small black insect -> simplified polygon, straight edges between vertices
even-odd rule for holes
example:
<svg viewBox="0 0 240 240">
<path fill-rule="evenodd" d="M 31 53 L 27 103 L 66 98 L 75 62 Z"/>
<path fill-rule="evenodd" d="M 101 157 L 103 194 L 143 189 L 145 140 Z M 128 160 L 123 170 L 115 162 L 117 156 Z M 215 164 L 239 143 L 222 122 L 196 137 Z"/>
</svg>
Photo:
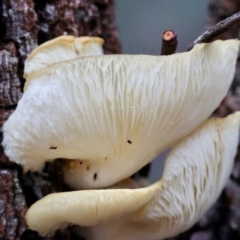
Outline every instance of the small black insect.
<svg viewBox="0 0 240 240">
<path fill-rule="evenodd" d="M 54 149 L 53 150 L 57 149 L 57 146 L 50 146 L 49 150 L 50 149 Z"/>
</svg>

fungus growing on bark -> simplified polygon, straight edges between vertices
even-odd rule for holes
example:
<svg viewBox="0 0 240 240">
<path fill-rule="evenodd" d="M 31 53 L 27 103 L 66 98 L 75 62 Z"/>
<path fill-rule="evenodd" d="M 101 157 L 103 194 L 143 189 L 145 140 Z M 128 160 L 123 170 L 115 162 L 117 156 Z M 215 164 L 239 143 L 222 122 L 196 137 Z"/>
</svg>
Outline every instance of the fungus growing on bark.
<svg viewBox="0 0 240 240">
<path fill-rule="evenodd" d="M 96 240 L 114 239 L 119 240 L 133 239 L 144 240 L 158 240 L 173 236 L 185 230 L 190 227 L 199 220 L 203 213 L 214 203 L 224 187 L 232 169 L 233 164 L 238 142 L 240 119 L 240 111 L 223 119 L 210 119 L 205 122 L 189 135 L 174 145 L 166 161 L 162 178 L 154 184 L 146 188 L 136 189 L 88 190 L 61 193 L 56 193 L 48 195 L 31 206 L 26 215 L 27 224 L 32 229 L 37 231 L 43 235 L 50 233 L 59 228 L 65 227 L 69 224 L 75 224 L 83 227 L 77 230 L 87 239 Z"/>
<path fill-rule="evenodd" d="M 26 67 L 27 88 L 15 111 L 10 117 L 3 127 L 4 136 L 3 143 L 6 155 L 13 161 L 22 165 L 26 169 L 36 170 L 43 166 L 44 162 L 53 160 L 58 158 L 71 159 L 65 166 L 64 175 L 67 183 L 74 188 L 79 189 L 97 188 L 110 186 L 130 176 L 155 158 L 159 153 L 175 144 L 178 140 L 183 138 L 208 118 L 226 94 L 234 76 L 235 64 L 238 54 L 239 40 L 218 41 L 208 44 L 198 44 L 191 51 L 168 56 L 120 55 L 114 55 L 79 57 L 76 45 L 76 40 L 62 42 L 60 38 L 40 46 L 27 60 Z M 95 41 L 97 52 L 100 53 L 99 41 Z"/>
</svg>

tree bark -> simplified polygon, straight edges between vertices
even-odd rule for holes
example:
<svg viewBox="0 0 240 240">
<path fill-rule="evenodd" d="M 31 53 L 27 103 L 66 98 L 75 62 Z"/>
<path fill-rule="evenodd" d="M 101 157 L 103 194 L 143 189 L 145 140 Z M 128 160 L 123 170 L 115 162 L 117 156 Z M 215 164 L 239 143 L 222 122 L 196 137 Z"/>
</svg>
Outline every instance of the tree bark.
<svg viewBox="0 0 240 240">
<path fill-rule="evenodd" d="M 119 41 L 118 32 L 115 24 L 114 7 L 114 0 L 0 0 L 0 109 L 0 128 L 14 110 L 21 96 L 24 83 L 23 72 L 24 62 L 31 51 L 40 44 L 46 41 L 61 35 L 68 35 L 81 36 L 85 35 L 102 37 L 105 41 L 104 49 L 106 53 L 120 53 L 121 50 Z M 38 199 L 52 192 L 63 191 L 65 190 L 62 184 L 60 172 L 56 163 L 46 165 L 42 174 L 36 173 L 31 173 L 23 174 L 21 167 L 11 162 L 4 154 L 2 147 L 0 145 L 0 239 L 8 240 L 41 239 L 80 239 L 67 230 L 59 231 L 54 235 L 41 238 L 35 232 L 28 230 L 24 219 L 24 215 L 27 208 Z M 2 142 L 2 133 L 0 133 L 0 142 Z"/>
<path fill-rule="evenodd" d="M 237 154 L 235 160 L 235 164 L 230 178 L 226 186 L 218 200 L 215 204 L 202 218 L 193 228 L 178 236 L 168 240 L 239 240 L 240 238 L 240 145 L 239 145 Z M 239 0 L 209 0 L 208 10 L 209 16 L 207 29 L 209 28 L 226 18 L 232 15 L 240 10 L 240 4 Z M 224 117 L 233 112 L 240 110 L 240 59 L 237 60 L 236 71 L 234 81 L 226 97 L 215 112 L 214 115 L 218 117 Z M 240 33 L 240 24 L 235 24 L 217 38 L 222 39 L 238 38 Z"/>
</svg>

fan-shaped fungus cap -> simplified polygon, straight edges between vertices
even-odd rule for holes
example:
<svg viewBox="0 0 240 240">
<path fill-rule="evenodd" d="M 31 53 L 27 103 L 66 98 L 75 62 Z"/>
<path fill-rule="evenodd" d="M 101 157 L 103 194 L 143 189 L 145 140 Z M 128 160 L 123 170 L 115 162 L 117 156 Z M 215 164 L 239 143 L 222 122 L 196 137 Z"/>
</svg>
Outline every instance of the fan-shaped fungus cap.
<svg viewBox="0 0 240 240">
<path fill-rule="evenodd" d="M 98 37 L 82 37 L 76 38 L 72 36 L 60 36 L 41 45 L 32 52 L 27 59 L 25 63 L 24 76 L 27 80 L 30 74 L 53 64 L 72 59 L 79 57 L 88 56 L 94 55 L 94 56 L 103 54 L 102 46 L 104 42 L 104 40 Z M 25 86 L 25 90 L 28 83 L 26 81 Z"/>
<path fill-rule="evenodd" d="M 3 126 L 4 137 L 3 144 L 7 156 L 12 160 L 22 165 L 27 169 L 36 169 L 42 166 L 45 161 L 60 158 L 81 160 L 76 167 L 71 167 L 64 173 L 68 183 L 77 188 L 94 188 L 110 186 L 130 176 L 146 164 L 151 161 L 163 150 L 170 147 L 177 141 L 191 132 L 212 113 L 226 94 L 234 76 L 236 59 L 238 55 L 239 41 L 235 40 L 230 40 L 196 45 L 190 52 L 175 54 L 170 56 L 118 55 L 111 55 L 92 57 L 80 57 L 54 64 L 31 73 L 28 77 L 28 87 L 14 112 Z"/>
<path fill-rule="evenodd" d="M 189 135 L 174 146 L 167 158 L 162 179 L 158 182 L 146 188 L 130 190 L 126 189 L 96 190 L 87 190 L 63 193 L 57 193 L 51 194 L 35 203 L 28 211 L 26 215 L 27 224 L 32 229 L 37 231 L 42 235 L 52 232 L 61 227 L 65 227 L 70 223 L 87 227 L 81 228 L 81 233 L 88 239 L 94 240 L 109 239 L 123 240 L 127 239 L 150 240 L 158 240 L 173 236 L 191 227 L 214 202 L 220 194 L 230 174 L 233 164 L 238 142 L 240 119 L 240 112 L 231 115 L 223 119 L 212 119 L 208 120 Z"/>
</svg>

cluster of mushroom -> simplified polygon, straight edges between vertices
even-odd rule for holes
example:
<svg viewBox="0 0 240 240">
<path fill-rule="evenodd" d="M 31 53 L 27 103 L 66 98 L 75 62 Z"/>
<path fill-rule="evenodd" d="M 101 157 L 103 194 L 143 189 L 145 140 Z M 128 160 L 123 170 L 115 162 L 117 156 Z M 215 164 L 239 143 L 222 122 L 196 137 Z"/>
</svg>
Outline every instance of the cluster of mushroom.
<svg viewBox="0 0 240 240">
<path fill-rule="evenodd" d="M 13 161 L 23 166 L 25 170 L 38 170 L 48 161 L 60 158 L 65 159 L 62 163 L 65 182 L 76 191 L 50 194 L 32 205 L 26 214 L 27 223 L 30 228 L 44 235 L 72 224 L 80 226 L 76 231 L 87 239 L 157 240 L 176 235 L 192 226 L 217 199 L 226 183 L 232 168 L 238 142 L 240 119 L 240 113 L 235 113 L 223 119 L 212 118 L 207 120 L 227 93 L 233 79 L 239 47 L 239 40 L 217 41 L 207 44 L 197 44 L 191 51 L 167 56 L 123 55 L 103 55 L 102 45 L 104 41 L 99 38 L 63 36 L 39 46 L 27 59 L 25 67 L 26 82 L 23 96 L 14 112 L 3 126 L 3 145 L 7 156 Z M 130 189 L 131 181 L 127 178 L 154 159 L 161 151 L 172 148 L 166 160 L 162 178 L 157 182 L 149 186 Z"/>
</svg>

